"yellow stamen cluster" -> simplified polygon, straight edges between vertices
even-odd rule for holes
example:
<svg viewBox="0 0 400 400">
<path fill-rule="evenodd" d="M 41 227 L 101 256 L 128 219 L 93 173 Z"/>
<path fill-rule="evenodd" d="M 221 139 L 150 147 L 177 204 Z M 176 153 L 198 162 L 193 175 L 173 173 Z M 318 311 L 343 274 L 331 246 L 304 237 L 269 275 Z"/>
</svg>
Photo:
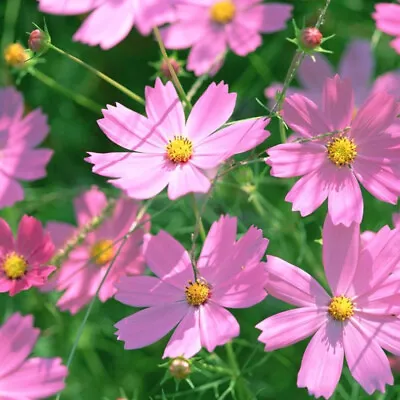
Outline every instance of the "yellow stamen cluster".
<svg viewBox="0 0 400 400">
<path fill-rule="evenodd" d="M 332 139 L 327 145 L 328 158 L 338 167 L 347 166 L 353 163 L 357 155 L 357 147 L 353 140 L 345 136 L 339 136 Z"/>
<path fill-rule="evenodd" d="M 10 279 L 15 280 L 22 278 L 26 272 L 28 268 L 28 264 L 24 257 L 13 252 L 5 256 L 2 267 L 4 271 L 6 276 Z"/>
<path fill-rule="evenodd" d="M 345 296 L 341 295 L 342 296 L 337 296 L 332 298 L 328 308 L 328 312 L 332 318 L 338 321 L 344 321 L 348 319 L 354 315 L 354 305 L 351 299 Z"/>
<path fill-rule="evenodd" d="M 191 141 L 187 138 L 179 135 L 180 136 L 174 136 L 174 139 L 170 140 L 166 147 L 166 155 L 169 160 L 176 164 L 181 163 L 185 163 L 189 161 L 193 154 L 193 146 Z"/>
<path fill-rule="evenodd" d="M 108 263 L 113 259 L 115 255 L 115 251 L 113 245 L 113 240 L 100 240 L 93 245 L 90 251 L 90 256 L 94 263 L 100 266 L 102 266 Z"/>
<path fill-rule="evenodd" d="M 22 45 L 18 43 L 14 43 L 7 46 L 4 51 L 4 58 L 7 65 L 14 67 L 20 67 L 24 65 L 25 61 L 29 60 L 28 59 L 28 55 Z"/>
<path fill-rule="evenodd" d="M 225 1 L 220 1 L 214 4 L 211 8 L 210 12 L 211 18 L 214 22 L 222 24 L 226 24 L 232 21 L 234 17 L 236 12 L 236 8 L 234 4 L 230 1 L 228 0 L 223 0 Z"/>
<path fill-rule="evenodd" d="M 204 282 L 200 280 L 196 280 L 195 282 L 189 281 L 188 285 L 185 289 L 186 299 L 189 304 L 195 306 L 199 306 L 205 303 L 209 299 L 211 292 L 209 286 Z"/>
</svg>

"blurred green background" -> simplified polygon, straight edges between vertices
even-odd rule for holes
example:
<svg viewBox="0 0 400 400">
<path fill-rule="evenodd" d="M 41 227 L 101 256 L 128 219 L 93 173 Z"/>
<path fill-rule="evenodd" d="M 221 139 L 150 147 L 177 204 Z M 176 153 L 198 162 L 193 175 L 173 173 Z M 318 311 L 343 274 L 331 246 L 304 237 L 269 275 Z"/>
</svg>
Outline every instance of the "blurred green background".
<svg viewBox="0 0 400 400">
<path fill-rule="evenodd" d="M 69 373 L 64 399 L 116 399 L 125 393 L 128 399 L 219 399 L 229 385 L 229 377 L 205 371 L 194 373 L 192 379 L 195 390 L 183 381 L 177 393 L 173 379 L 161 384 L 165 369 L 159 367 L 167 338 L 143 350 L 123 351 L 123 344 L 115 339 L 113 324 L 132 313 L 132 309 L 110 299 L 106 304 L 97 302 L 86 326 Z M 45 223 L 50 220 L 74 222 L 72 198 L 95 183 L 112 196 L 117 194 L 103 178 L 91 173 L 91 166 L 83 160 L 87 151 L 105 152 L 113 150 L 113 146 L 97 126 L 96 115 L 27 75 L 17 88 L 23 92 L 27 109 L 41 107 L 48 116 L 51 131 L 43 146 L 51 148 L 56 152 L 49 165 L 47 178 L 26 186 L 26 200 L 11 208 L 1 210 L 0 214 L 15 228 L 24 212 L 33 215 Z M 311 272 L 322 281 L 321 248 L 315 241 L 321 238 L 321 229 L 326 210 L 324 206 L 310 217 L 302 218 L 283 199 L 293 181 L 270 178 L 267 167 L 261 162 L 236 169 L 222 178 L 210 199 L 203 217 L 206 230 L 223 212 L 239 217 L 240 234 L 253 224 L 262 229 L 270 242 L 268 253 L 279 256 Z M 263 318 L 285 309 L 286 305 L 268 297 L 264 302 L 248 310 L 233 310 L 241 325 L 241 335 L 233 344 L 242 374 L 257 399 L 307 399 L 307 390 L 296 388 L 296 377 L 307 341 L 269 354 L 264 353 L 262 344 L 257 342 L 258 331 L 253 327 Z M 151 85 L 155 69 L 149 64 L 160 59 L 158 47 L 152 37 L 142 37 L 134 30 L 119 46 L 107 51 L 72 42 L 72 36 L 79 26 L 83 17 L 45 16 L 54 44 L 99 69 L 142 96 L 146 85 Z M 265 102 L 263 91 L 272 81 L 283 81 L 296 48 L 284 39 L 293 36 L 290 24 L 286 31 L 264 36 L 263 45 L 245 59 L 229 53 L 224 66 L 214 78 L 217 82 L 223 79 L 239 96 L 233 120 L 262 115 L 266 112 L 254 99 Z M 55 305 L 58 294 L 47 295 L 31 290 L 11 298 L 6 294 L 0 294 L 0 320 L 13 312 L 32 313 L 35 317 L 35 324 L 42 329 L 42 336 L 34 351 L 36 355 L 68 357 L 85 310 L 74 316 L 59 312 Z M 371 15 L 376 2 L 361 0 L 332 0 L 322 28 L 324 35 L 337 35 L 325 45 L 334 53 L 328 57 L 335 66 L 349 40 L 355 37 L 371 39 L 375 28 Z M 119 102 L 139 112 L 144 110 L 130 99 L 77 65 L 51 50 L 44 57 L 45 63 L 38 64 L 37 68 L 63 85 L 94 100 L 103 106 Z M 42 25 L 43 17 L 37 10 L 37 1 L 31 0 L 13 0 L 2 0 L 0 4 L 0 33 L 6 25 L 6 38 L 26 45 L 28 32 L 33 29 L 32 22 Z M 195 220 L 189 199 L 184 198 L 174 203 L 170 208 L 152 221 L 152 231 L 167 230 L 189 249 Z M 375 230 L 391 222 L 391 215 L 397 208 L 380 202 L 364 192 L 365 204 L 364 229 Z M 400 67 L 400 59 L 388 45 L 390 38 L 383 35 L 375 51 L 377 75 Z M 298 0 L 294 2 L 297 25 L 315 23 L 324 0 Z M 335 395 L 336 399 L 355 399 L 367 397 L 345 371 Z M 224 365 L 228 357 L 224 348 L 218 348 L 214 356 L 204 351 L 198 355 L 204 362 L 213 365 Z M 258 150 L 264 150 L 280 141 L 277 121 L 270 123 L 271 136 Z M 14 84 L 13 77 L 2 61 L 0 74 L 2 86 Z M 378 399 L 400 399 L 400 388 L 397 384 L 384 395 L 374 395 Z M 162 196 L 151 205 L 150 213 L 164 209 L 168 201 Z M 187 91 L 196 79 L 190 74 L 181 80 Z M 6 6 L 16 15 L 16 23 L 5 21 Z M 179 52 L 180 59 L 185 59 L 187 52 Z M 235 397 L 225 391 L 227 400 Z"/>
</svg>

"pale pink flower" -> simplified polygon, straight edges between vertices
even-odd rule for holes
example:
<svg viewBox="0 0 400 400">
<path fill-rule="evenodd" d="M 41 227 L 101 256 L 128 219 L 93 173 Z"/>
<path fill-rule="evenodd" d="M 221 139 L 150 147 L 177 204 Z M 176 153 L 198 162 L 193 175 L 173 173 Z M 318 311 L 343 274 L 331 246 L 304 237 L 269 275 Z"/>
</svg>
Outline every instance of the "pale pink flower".
<svg viewBox="0 0 400 400">
<path fill-rule="evenodd" d="M 228 86 L 223 83 L 218 84 L 212 83 L 195 104 L 186 122 L 183 107 L 171 82 L 164 85 L 158 78 L 154 88 L 146 86 L 146 108 L 147 118 L 117 103 L 116 107 L 110 106 L 103 112 L 104 118 L 98 121 L 100 127 L 110 140 L 129 151 L 101 154 L 92 152 L 86 160 L 94 165 L 93 172 L 105 176 L 114 178 L 109 182 L 126 192 L 128 196 L 138 199 L 150 198 L 158 194 L 168 185 L 168 196 L 172 201 L 190 192 L 205 193 L 210 189 L 211 183 L 205 171 L 215 168 L 232 155 L 247 151 L 261 143 L 269 136 L 269 132 L 264 129 L 270 120 L 262 118 L 235 123 L 225 128 L 219 129 L 226 123 L 233 113 L 236 101 L 236 94 L 228 92 Z"/>
<path fill-rule="evenodd" d="M 62 365 L 60 358 L 42 358 L 36 357 L 27 359 L 38 339 L 40 333 L 39 329 L 33 327 L 33 319 L 31 315 L 26 316 L 22 316 L 18 313 L 14 313 L 0 328 L 0 339 L 1 343 L 0 350 L 0 398 L 6 400 L 31 400 L 46 399 L 62 390 L 65 387 L 64 380 L 68 372 L 66 367 Z"/>
<path fill-rule="evenodd" d="M 292 209 L 300 212 L 302 216 L 310 215 L 328 198 L 328 209 L 334 224 L 342 223 L 348 226 L 354 221 L 360 223 L 363 215 L 363 199 L 358 181 L 373 195 L 380 200 L 395 205 L 400 194 L 400 138 L 386 131 L 396 119 L 399 109 L 394 97 L 382 91 L 371 95 L 360 108 L 354 120 L 352 116 L 354 107 L 353 93 L 350 81 L 336 77 L 326 79 L 323 91 L 323 106 L 317 106 L 313 101 L 299 94 L 289 96 L 284 103 L 284 120 L 304 142 L 286 143 L 271 148 L 267 151 L 269 156 L 267 163 L 272 167 L 271 175 L 283 178 L 302 176 L 287 195 L 285 200 L 293 204 Z M 313 140 L 315 136 L 338 131 L 342 132 L 320 140 Z"/>
<path fill-rule="evenodd" d="M 18 181 L 31 181 L 46 177 L 46 172 L 45 168 L 52 155 L 53 151 L 48 149 L 34 149 L 38 144 L 42 142 L 47 135 L 49 130 L 47 123 L 47 117 L 42 113 L 40 109 L 35 110 L 24 117 L 24 103 L 21 94 L 12 87 L 0 89 L 0 208 L 11 206 L 18 201 L 23 200 L 24 196 L 23 188 Z"/>
<path fill-rule="evenodd" d="M 48 234 L 44 232 L 41 222 L 32 217 L 24 215 L 19 224 L 17 235 L 15 241 L 12 232 L 8 224 L 2 219 L 0 219 L 0 293 L 8 292 L 12 296 L 19 292 L 30 288 L 43 286 L 47 281 L 48 277 L 55 269 L 55 267 L 47 265 L 54 252 L 54 246 Z"/>
<path fill-rule="evenodd" d="M 368 40 L 357 39 L 350 42 L 341 58 L 337 71 L 342 79 L 350 79 L 354 90 L 354 114 L 370 95 L 379 92 L 386 92 L 400 100 L 400 70 L 388 72 L 373 80 L 373 74 L 375 65 L 370 43 Z M 323 100 L 322 95 L 322 91 L 327 78 L 332 78 L 335 74 L 335 70 L 324 55 L 320 54 L 314 54 L 315 62 L 309 57 L 306 57 L 298 69 L 297 78 L 302 88 L 288 87 L 287 95 L 300 94 L 308 98 L 320 106 Z M 275 97 L 278 90 L 282 90 L 283 85 L 278 83 L 274 83 L 265 90 L 265 95 L 273 105 Z"/>
<path fill-rule="evenodd" d="M 376 22 L 377 29 L 383 32 L 392 36 L 396 36 L 396 38 L 391 42 L 391 46 L 400 54 L 400 5 L 396 4 L 386 3 L 380 3 L 375 5 L 375 13 L 371 14 Z"/>
<path fill-rule="evenodd" d="M 187 69 L 193 71 L 197 76 L 209 72 L 211 68 L 215 70 L 223 64 L 219 61 L 218 66 L 214 65 L 229 48 L 239 56 L 244 56 L 253 51 L 261 45 L 262 41 L 261 33 L 271 33 L 285 29 L 286 23 L 291 16 L 293 6 L 281 3 L 262 4 L 262 0 L 177 0 L 176 20 L 171 26 L 164 28 L 162 32 L 164 42 L 167 48 L 178 49 L 191 48 L 188 60 Z"/>
<path fill-rule="evenodd" d="M 174 357 L 183 356 L 189 359 L 203 347 L 212 352 L 217 345 L 222 345 L 239 335 L 239 326 L 234 316 L 224 308 L 247 308 L 263 300 L 267 296 L 264 288 L 266 281 L 265 263 L 261 261 L 269 241 L 263 238 L 260 230 L 252 227 L 236 242 L 237 219 L 223 215 L 210 229 L 197 263 L 198 277 L 194 276 L 191 260 L 187 251 L 174 238 L 164 231 L 160 231 L 156 236 L 151 237 L 145 248 L 145 259 L 150 269 L 157 277 L 147 276 L 122 278 L 117 285 L 116 299 L 132 307 L 148 307 L 116 323 L 118 339 L 125 342 L 125 349 L 138 349 L 149 345 L 159 340 L 176 327 L 162 357 Z"/>
<path fill-rule="evenodd" d="M 70 254 L 69 258 L 62 265 L 59 272 L 45 290 L 55 290 L 65 291 L 56 305 L 63 311 L 67 310 L 74 314 L 87 304 L 95 295 L 100 283 L 104 276 L 121 243 L 120 239 L 126 234 L 137 217 L 138 205 L 134 200 L 121 198 L 117 202 L 114 213 L 109 217 L 96 229 L 87 235 L 83 243 L 75 248 Z M 95 187 L 73 200 L 78 227 L 58 222 L 51 222 L 46 226 L 55 244 L 57 249 L 63 248 L 68 240 L 73 238 L 82 227 L 101 214 L 107 203 L 105 195 Z M 149 230 L 149 223 L 146 223 L 144 228 L 138 228 L 128 239 L 120 252 L 99 293 L 99 300 L 104 302 L 115 294 L 114 284 L 121 276 L 141 274 L 144 269 L 144 261 L 142 253 L 142 245 L 144 232 Z"/>
<path fill-rule="evenodd" d="M 393 272 L 400 259 L 400 231 L 392 231 L 387 227 L 365 247 L 360 247 L 360 236 L 358 224 L 354 223 L 349 227 L 342 225 L 334 225 L 328 216 L 323 227 L 323 260 L 325 272 L 332 294 L 328 294 L 316 280 L 303 270 L 276 257 L 268 256 L 266 269 L 269 277 L 266 287 L 269 294 L 298 308 L 283 312 L 268 318 L 257 325 L 258 329 L 262 330 L 259 340 L 265 344 L 266 352 L 288 346 L 314 335 L 305 351 L 297 381 L 298 387 L 306 387 L 312 396 L 330 398 L 339 382 L 345 357 L 353 378 L 371 395 L 376 389 L 384 392 L 386 384 L 393 385 L 393 378 L 388 359 L 382 348 L 400 356 L 400 319 L 396 316 L 400 311 L 400 278 L 398 273 L 395 280 Z"/>
<path fill-rule="evenodd" d="M 46 13 L 61 15 L 74 15 L 90 13 L 80 28 L 75 34 L 73 38 L 75 40 L 93 46 L 98 45 L 105 50 L 112 48 L 126 38 L 134 25 L 142 35 L 148 35 L 154 27 L 174 20 L 174 11 L 171 4 L 173 0 L 39 0 L 39 10 Z"/>
</svg>

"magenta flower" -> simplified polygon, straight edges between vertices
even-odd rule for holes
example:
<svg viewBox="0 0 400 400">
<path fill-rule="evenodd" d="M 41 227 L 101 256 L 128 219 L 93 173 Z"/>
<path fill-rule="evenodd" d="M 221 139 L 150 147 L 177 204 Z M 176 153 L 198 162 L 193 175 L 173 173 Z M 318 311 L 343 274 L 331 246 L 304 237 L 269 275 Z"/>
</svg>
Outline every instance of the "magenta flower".
<svg viewBox="0 0 400 400">
<path fill-rule="evenodd" d="M 54 246 L 48 234 L 44 232 L 41 223 L 32 217 L 26 215 L 21 218 L 16 239 L 15 241 L 11 230 L 6 221 L 0 218 L 0 293 L 8 292 L 12 296 L 21 291 L 26 290 L 32 287 L 39 287 L 45 284 L 49 276 L 55 269 L 55 267 L 46 265 L 54 254 Z"/>
<path fill-rule="evenodd" d="M 204 347 L 211 352 L 216 346 L 224 344 L 239 335 L 239 326 L 235 318 L 224 308 L 247 308 L 263 300 L 267 296 L 264 288 L 266 281 L 265 263 L 261 261 L 269 241 L 262 237 L 262 232 L 254 227 L 250 228 L 240 240 L 236 242 L 236 231 L 237 219 L 222 215 L 219 221 L 212 225 L 197 263 L 198 275 L 194 276 L 191 260 L 189 255 L 179 242 L 162 230 L 150 239 L 145 250 L 145 258 L 148 266 L 157 277 L 146 276 L 122 278 L 117 285 L 116 299 L 132 307 L 148 307 L 116 323 L 118 339 L 125 341 L 125 349 L 138 349 L 149 345 L 159 340 L 175 327 L 176 329 L 169 341 L 164 353 L 163 358 L 182 356 L 190 358 Z"/>
<path fill-rule="evenodd" d="M 95 296 L 97 289 L 107 270 L 111 261 L 115 256 L 120 243 L 120 239 L 126 234 L 137 217 L 138 204 L 131 200 L 122 198 L 117 201 L 116 208 L 112 216 L 105 220 L 98 228 L 87 235 L 83 243 L 72 251 L 67 261 L 63 263 L 60 270 L 52 281 L 45 289 L 47 291 L 55 289 L 65 291 L 56 305 L 63 311 L 67 310 L 74 314 L 87 304 Z M 146 223 L 145 227 L 137 230 L 130 236 L 118 256 L 99 293 L 99 299 L 104 302 L 115 294 L 114 284 L 121 276 L 142 274 L 144 267 L 144 261 L 142 253 L 142 245 L 144 232 L 149 230 L 150 223 Z M 46 226 L 53 239 L 57 249 L 63 248 L 68 240 L 72 238 L 85 225 L 96 217 L 100 215 L 107 203 L 105 195 L 95 187 L 75 199 L 74 204 L 78 228 L 68 224 L 56 222 L 51 222 Z"/>
<path fill-rule="evenodd" d="M 170 26 L 162 29 L 163 39 L 166 47 L 173 49 L 182 49 L 192 47 L 188 60 L 187 68 L 197 75 L 203 74 L 220 67 L 223 62 L 218 62 L 228 48 L 240 56 L 244 56 L 258 48 L 262 42 L 261 33 L 271 33 L 285 29 L 286 23 L 290 17 L 293 6 L 279 3 L 261 4 L 263 0 L 177 0 L 176 21 Z"/>
<path fill-rule="evenodd" d="M 212 184 L 206 174 L 206 170 L 213 169 L 234 154 L 244 152 L 256 146 L 269 136 L 269 132 L 264 130 L 269 121 L 263 118 L 235 123 L 226 128 L 219 130 L 232 115 L 236 101 L 236 94 L 228 92 L 228 86 L 222 83 L 210 85 L 194 106 L 186 122 L 183 107 L 171 82 L 164 85 L 158 78 L 154 88 L 146 87 L 146 117 L 128 109 L 122 105 L 110 106 L 103 112 L 104 118 L 98 121 L 100 127 L 109 139 L 131 152 L 117 152 L 104 154 L 92 153 L 86 160 L 94 165 L 92 172 L 114 178 L 109 182 L 126 192 L 128 196 L 138 199 L 150 198 L 158 194 L 168 185 L 168 196 L 172 200 L 191 192 L 206 193 Z"/>
<path fill-rule="evenodd" d="M 0 336 L 1 340 L 0 355 L 0 398 L 6 400 L 31 400 L 46 399 L 62 390 L 65 387 L 64 380 L 67 374 L 67 368 L 61 364 L 61 358 L 40 358 L 38 357 L 27 359 L 33 348 L 39 336 L 40 330 L 33 327 L 33 319 L 31 315 L 27 316 L 22 316 L 18 313 L 14 313 L 0 328 Z"/>
<path fill-rule="evenodd" d="M 308 388 L 309 393 L 315 396 L 329 398 L 333 393 L 340 378 L 345 357 L 352 375 L 368 394 L 372 394 L 375 390 L 385 391 L 385 384 L 393 385 L 393 378 L 388 359 L 382 348 L 400 356 L 400 319 L 396 316 L 400 311 L 399 294 L 400 282 L 399 275 L 394 279 L 392 274 L 400 258 L 400 232 L 385 229 L 365 247 L 360 247 L 359 225 L 353 223 L 348 229 L 342 225 L 334 225 L 328 216 L 323 227 L 323 261 L 327 280 L 332 291 L 332 297 L 310 275 L 299 268 L 276 257 L 269 256 L 266 267 L 269 278 L 266 288 L 269 294 L 299 308 L 283 312 L 268 318 L 256 325 L 262 332 L 258 340 L 266 344 L 266 352 L 289 346 L 314 334 L 304 354 L 297 381 L 297 386 Z"/>
<path fill-rule="evenodd" d="M 376 22 L 377 29 L 385 33 L 397 37 L 391 42 L 391 46 L 400 54 L 400 5 L 396 4 L 386 3 L 380 3 L 375 5 L 375 12 L 372 16 Z"/>
<path fill-rule="evenodd" d="M 77 15 L 91 12 L 89 16 L 73 37 L 74 40 L 93 46 L 98 45 L 104 50 L 110 49 L 127 37 L 134 25 L 142 35 L 148 35 L 154 27 L 174 20 L 174 11 L 170 0 L 39 0 L 39 10 L 46 13 L 61 15 Z"/>
<path fill-rule="evenodd" d="M 371 84 L 373 80 L 374 64 L 374 59 L 369 41 L 360 39 L 352 41 L 347 47 L 345 52 L 342 56 L 338 69 L 338 73 L 342 79 L 347 78 L 351 80 L 354 92 L 354 109 L 353 116 L 354 118 L 359 108 L 367 99 L 371 94 L 382 92 L 386 92 L 395 97 L 398 102 L 400 99 L 400 70 L 388 72 L 380 76 Z M 297 76 L 302 88 L 289 87 L 287 95 L 300 94 L 308 98 L 321 107 L 323 100 L 322 95 L 323 87 L 327 78 L 332 78 L 335 74 L 334 70 L 326 57 L 321 54 L 314 54 L 316 61 L 314 62 L 310 57 L 306 57 L 299 68 Z M 265 90 L 265 95 L 270 100 L 271 108 L 275 101 L 275 97 L 278 90 L 282 90 L 283 84 L 274 83 Z M 391 130 L 397 130 L 400 134 L 400 123 L 397 119 Z"/>
<path fill-rule="evenodd" d="M 310 215 L 328 198 L 328 209 L 334 224 L 342 223 L 348 226 L 353 222 L 361 223 L 363 213 L 363 201 L 358 181 L 372 194 L 380 200 L 395 205 L 400 194 L 400 138 L 386 132 L 396 119 L 399 107 L 392 95 L 381 92 L 373 94 L 362 105 L 354 119 L 352 118 L 354 108 L 353 93 L 350 82 L 336 77 L 326 80 L 323 91 L 323 105 L 319 106 L 309 99 L 299 94 L 288 97 L 284 104 L 284 120 L 304 142 L 280 144 L 269 149 L 267 163 L 272 167 L 271 175 L 278 177 L 291 177 L 302 176 L 287 195 L 285 200 L 292 203 L 294 211 L 300 211 L 302 216 Z M 315 136 L 330 132 L 339 132 L 323 139 L 315 140 Z"/>
<path fill-rule="evenodd" d="M 38 109 L 23 117 L 24 107 L 24 103 L 21 94 L 11 87 L 0 89 L 0 132 L 2 133 L 0 143 L 0 150 L 1 154 L 0 163 L 0 208 L 11 206 L 24 198 L 24 192 L 19 180 L 27 181 L 31 181 L 42 178 L 46 176 L 45 168 L 52 155 L 52 150 L 46 149 L 34 149 L 38 144 L 44 140 L 48 133 L 47 117 Z"/>
</svg>

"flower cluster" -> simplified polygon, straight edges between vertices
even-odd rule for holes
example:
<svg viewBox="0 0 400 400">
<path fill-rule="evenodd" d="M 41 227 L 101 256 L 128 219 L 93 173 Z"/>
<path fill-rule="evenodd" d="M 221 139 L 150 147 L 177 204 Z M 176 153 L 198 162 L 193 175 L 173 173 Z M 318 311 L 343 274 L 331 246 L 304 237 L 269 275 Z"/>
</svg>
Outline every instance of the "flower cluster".
<svg viewBox="0 0 400 400">
<path fill-rule="evenodd" d="M 103 303 L 110 299 L 139 310 L 124 318 L 114 316 L 117 339 L 129 350 L 145 348 L 169 336 L 162 358 L 168 358 L 168 373 L 177 380 L 188 379 L 195 369 L 191 363 L 240 336 L 239 317 L 227 309 L 248 309 L 273 297 L 295 307 L 269 316 L 254 326 L 262 332 L 258 338 L 268 352 L 292 345 L 311 336 L 303 356 L 296 386 L 308 389 L 310 396 L 329 398 L 336 392 L 345 359 L 352 377 L 369 395 L 394 384 L 392 370 L 400 369 L 400 216 L 393 213 L 394 229 L 386 225 L 376 232 L 361 230 L 365 209 L 362 187 L 377 200 L 395 206 L 400 196 L 400 71 L 387 72 L 373 81 L 374 61 L 369 42 L 359 39 L 349 43 L 336 73 L 327 58 L 314 52 L 327 52 L 320 46 L 326 40 L 319 29 L 329 1 L 315 26 L 295 30 L 297 50 L 284 84 L 273 83 L 265 92 L 272 109 L 267 115 L 232 121 L 238 97 L 224 82 L 211 82 L 192 105 L 192 99 L 206 79 L 221 69 L 228 51 L 244 57 L 262 45 L 262 34 L 284 30 L 293 10 L 293 5 L 250 0 L 38 0 L 40 11 L 58 15 L 89 14 L 72 39 L 108 50 L 126 38 L 133 27 L 147 37 L 153 30 L 164 57 L 159 66 L 165 83 L 159 78 L 144 90 L 144 99 L 73 56 L 67 55 L 144 106 L 144 112 L 137 112 L 119 103 L 105 106 L 97 123 L 107 139 L 124 150 L 100 153 L 90 151 L 85 159 L 94 174 L 110 178 L 111 195 L 95 186 L 76 195 L 73 201 L 75 222 L 47 221 L 44 225 L 33 216 L 22 215 L 15 235 L 12 231 L 13 223 L 0 218 L 0 292 L 13 296 L 36 287 L 44 298 L 51 293 L 59 310 L 75 314 L 90 304 L 67 364 L 71 363 L 80 335 L 97 298 Z M 247 222 L 245 211 L 241 219 L 216 209 L 209 214 L 198 208 L 199 197 L 206 205 L 222 173 L 253 162 L 276 178 L 298 178 L 284 199 L 305 218 L 327 203 L 322 232 L 322 265 L 315 274 L 327 280 L 321 284 L 303 269 L 265 251 L 270 243 L 262 230 Z M 25 199 L 21 182 L 44 178 L 53 150 L 36 148 L 48 135 L 47 117 L 38 109 L 25 114 L 22 95 L 12 87 L 0 89 L 0 208 L 9 207 Z M 0 398 L 15 400 L 44 399 L 63 390 L 67 369 L 58 358 L 27 358 L 39 336 L 31 315 L 23 317 L 16 311 L 0 326 Z M 159 211 L 148 211 L 156 197 L 161 198 L 165 190 L 168 206 L 191 194 L 195 224 L 190 229 L 191 249 L 152 221 Z M 377 4 L 373 16 L 379 29 L 391 35 L 400 36 L 400 4 Z M 185 63 L 167 55 L 166 49 L 190 49 L 186 68 L 201 77 L 186 95 L 178 78 Z M 35 65 L 26 68 L 27 52 L 18 42 L 5 47 L 6 64 L 35 76 Z M 47 30 L 35 29 L 29 37 L 30 54 L 38 58 L 51 49 L 67 54 L 53 45 Z M 281 143 L 260 149 L 269 137 L 273 117 L 280 123 Z M 239 387 L 241 377 L 235 359 L 228 374 Z M 296 73 L 303 88 L 289 86 Z M 390 44 L 400 53 L 400 37 Z M 202 240 L 201 251 L 197 246 L 198 235 Z M 293 131 L 286 141 L 286 129 Z M 208 221 L 208 234 L 202 222 Z M 77 102 L 87 104 L 80 96 Z"/>
</svg>

